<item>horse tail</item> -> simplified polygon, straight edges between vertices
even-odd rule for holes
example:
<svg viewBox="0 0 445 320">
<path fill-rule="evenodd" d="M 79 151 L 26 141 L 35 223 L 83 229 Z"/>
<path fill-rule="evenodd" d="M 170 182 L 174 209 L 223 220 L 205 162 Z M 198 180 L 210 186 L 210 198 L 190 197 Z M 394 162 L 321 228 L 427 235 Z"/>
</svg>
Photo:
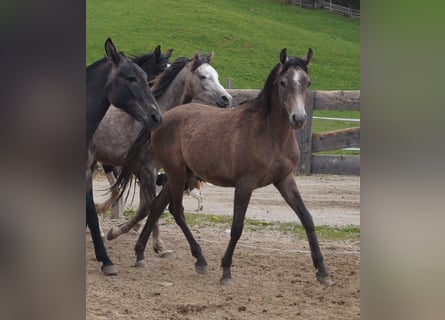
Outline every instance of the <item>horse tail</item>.
<svg viewBox="0 0 445 320">
<path fill-rule="evenodd" d="M 112 196 L 107 202 L 108 204 L 115 205 L 125 192 L 127 189 L 125 200 L 126 201 L 128 197 L 131 187 L 135 181 L 134 176 L 137 172 L 139 165 L 140 157 L 139 157 L 142 150 L 147 147 L 150 142 L 151 133 L 144 126 L 139 133 L 138 136 L 131 146 L 127 154 L 122 166 L 121 171 L 115 183 L 111 186 L 111 190 Z"/>
</svg>

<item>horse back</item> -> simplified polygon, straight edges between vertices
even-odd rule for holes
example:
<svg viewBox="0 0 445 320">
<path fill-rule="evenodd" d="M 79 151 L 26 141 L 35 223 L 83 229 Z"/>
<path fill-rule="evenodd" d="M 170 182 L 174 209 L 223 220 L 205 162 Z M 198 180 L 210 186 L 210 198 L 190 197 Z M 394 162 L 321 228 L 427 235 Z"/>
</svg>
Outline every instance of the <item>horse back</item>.
<svg viewBox="0 0 445 320">
<path fill-rule="evenodd" d="M 218 109 L 193 103 L 179 106 L 163 114 L 163 122 L 159 128 L 152 133 L 152 145 L 158 159 L 167 172 L 179 166 L 184 166 L 210 183 L 222 186 L 236 186 L 240 179 L 250 179 L 255 187 L 263 186 L 272 183 L 276 177 L 286 176 L 294 169 L 299 156 L 299 150 L 293 135 L 283 138 L 274 136 L 274 131 L 264 130 L 267 125 L 267 120 L 262 120 L 259 115 L 251 112 L 245 108 L 241 107 L 233 109 Z"/>
</svg>

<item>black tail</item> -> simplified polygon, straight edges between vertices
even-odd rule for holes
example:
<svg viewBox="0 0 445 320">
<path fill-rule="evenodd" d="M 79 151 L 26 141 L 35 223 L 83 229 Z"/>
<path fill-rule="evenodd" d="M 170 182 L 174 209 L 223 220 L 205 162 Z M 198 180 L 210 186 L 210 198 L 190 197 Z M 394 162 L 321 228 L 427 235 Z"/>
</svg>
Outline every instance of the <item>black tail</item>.
<svg viewBox="0 0 445 320">
<path fill-rule="evenodd" d="M 150 142 L 150 138 L 151 136 L 150 131 L 145 128 L 142 128 L 137 138 L 132 145 L 129 150 L 122 166 L 121 171 L 115 183 L 111 188 L 111 191 L 113 195 L 112 203 L 115 204 L 122 196 L 126 188 L 127 193 L 126 197 L 127 199 L 131 188 L 126 187 L 130 187 L 133 183 L 134 177 L 133 175 L 137 173 L 137 170 L 139 166 L 139 156 L 143 148 L 147 148 Z"/>
</svg>

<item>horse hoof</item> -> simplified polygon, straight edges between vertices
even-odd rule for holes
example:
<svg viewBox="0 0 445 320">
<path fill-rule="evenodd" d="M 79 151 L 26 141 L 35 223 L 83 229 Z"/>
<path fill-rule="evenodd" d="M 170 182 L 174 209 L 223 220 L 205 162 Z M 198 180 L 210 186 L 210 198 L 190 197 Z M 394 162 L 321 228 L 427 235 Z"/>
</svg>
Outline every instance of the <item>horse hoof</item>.
<svg viewBox="0 0 445 320">
<path fill-rule="evenodd" d="M 232 279 L 230 278 L 221 278 L 220 283 L 223 286 L 233 286 L 234 283 Z"/>
<path fill-rule="evenodd" d="M 134 266 L 134 267 L 139 268 L 147 268 L 147 264 L 146 263 L 144 260 L 140 260 L 136 262 Z"/>
<path fill-rule="evenodd" d="M 195 265 L 195 269 L 198 274 L 206 274 L 208 273 L 208 269 L 207 265 Z"/>
<path fill-rule="evenodd" d="M 118 272 L 117 268 L 113 265 L 109 265 L 107 266 L 102 266 L 102 268 L 101 269 L 104 274 L 108 276 L 117 275 L 118 273 Z"/>
<path fill-rule="evenodd" d="M 107 235 L 107 240 L 112 240 L 118 237 L 120 235 L 118 234 L 120 233 L 116 232 L 116 228 L 114 227 L 112 227 L 109 231 Z"/>
<path fill-rule="evenodd" d="M 175 256 L 172 250 L 165 250 L 161 252 L 160 257 L 163 258 L 169 259 L 173 259 Z"/>
<path fill-rule="evenodd" d="M 330 279 L 329 275 L 319 275 L 317 274 L 316 276 L 319 283 L 327 287 L 332 286 L 333 284 L 332 280 Z"/>
</svg>

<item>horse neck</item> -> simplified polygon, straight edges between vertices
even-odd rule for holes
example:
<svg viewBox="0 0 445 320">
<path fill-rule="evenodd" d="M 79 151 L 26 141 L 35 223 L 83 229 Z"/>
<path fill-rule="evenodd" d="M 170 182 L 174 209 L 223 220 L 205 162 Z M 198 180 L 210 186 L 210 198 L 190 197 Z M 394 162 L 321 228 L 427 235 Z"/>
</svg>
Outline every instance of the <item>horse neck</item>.
<svg viewBox="0 0 445 320">
<path fill-rule="evenodd" d="M 189 72 L 188 66 L 185 66 L 176 76 L 165 91 L 158 97 L 156 99 L 161 110 L 161 112 L 165 112 L 179 105 L 188 103 L 192 101 L 192 97 L 187 93 L 186 80 L 186 73 Z"/>
<path fill-rule="evenodd" d="M 270 105 L 271 103 L 269 112 L 266 116 L 266 127 L 269 132 L 274 136 L 277 142 L 282 141 L 283 143 L 287 141 L 287 137 L 288 138 L 294 135 L 294 132 L 291 126 L 290 126 L 287 112 L 281 107 L 278 95 L 276 88 L 275 87 L 271 94 Z"/>
<path fill-rule="evenodd" d="M 109 107 L 110 103 L 104 92 L 106 84 L 110 71 L 103 72 L 103 70 L 91 70 L 87 76 L 86 80 L 87 94 L 86 126 L 86 139 L 87 146 L 89 145 L 95 132 L 101 121 L 105 115 Z M 99 76 L 96 74 L 100 72 Z"/>
</svg>

